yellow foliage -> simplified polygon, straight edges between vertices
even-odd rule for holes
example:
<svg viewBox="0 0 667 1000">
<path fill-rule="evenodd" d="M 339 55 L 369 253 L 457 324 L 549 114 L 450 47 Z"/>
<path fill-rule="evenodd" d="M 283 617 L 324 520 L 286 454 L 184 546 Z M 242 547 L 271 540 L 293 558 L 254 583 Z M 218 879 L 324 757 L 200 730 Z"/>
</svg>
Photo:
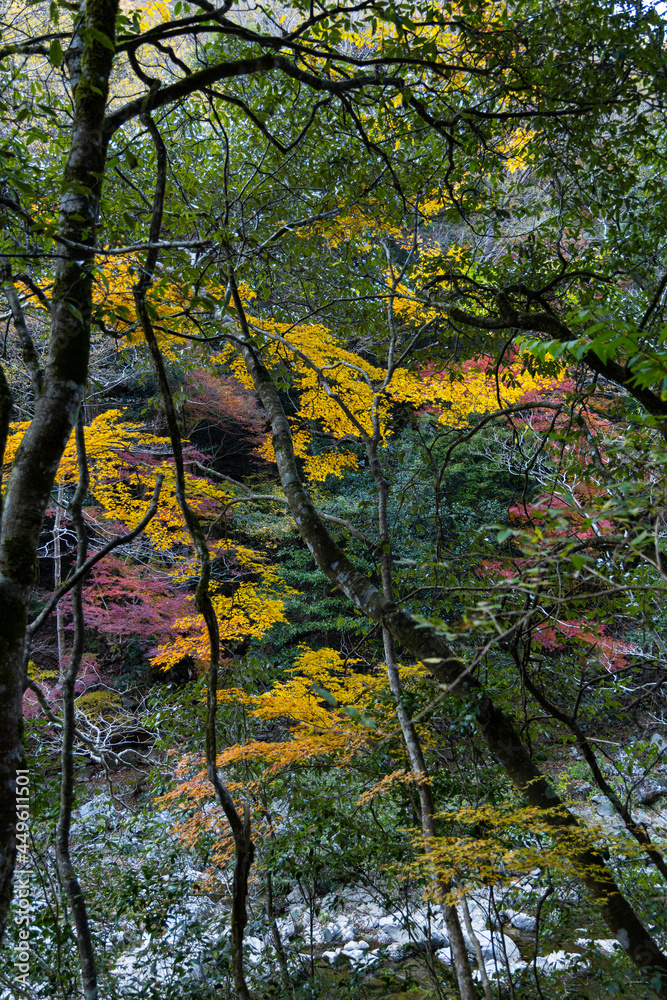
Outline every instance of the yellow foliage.
<svg viewBox="0 0 667 1000">
<path fill-rule="evenodd" d="M 382 795 L 393 788 L 398 784 L 423 784 L 427 782 L 425 776 L 419 776 L 414 774 L 411 770 L 404 769 L 400 769 L 386 775 L 378 782 L 359 797 L 358 804 L 363 805 L 369 802 L 378 795 Z"/>
<path fill-rule="evenodd" d="M 169 439 L 147 433 L 141 424 L 125 421 L 121 410 L 108 410 L 96 417 L 84 430 L 89 463 L 91 492 L 109 520 L 120 522 L 128 529 L 134 528 L 145 515 L 148 499 L 152 493 L 158 471 L 163 474 L 165 481 L 161 495 L 159 515 L 148 526 L 145 533 L 157 550 L 166 551 L 177 544 L 190 545 L 190 537 L 176 498 L 174 466 L 168 458 L 153 458 L 152 453 L 158 449 L 162 453 L 170 450 Z M 193 507 L 204 519 L 216 516 L 231 496 L 230 491 L 199 477 L 187 475 L 186 482 Z M 57 483 L 74 484 L 79 480 L 75 436 L 72 432 L 56 475 Z M 28 423 L 12 424 L 4 456 L 5 475 L 13 461 Z"/>
<path fill-rule="evenodd" d="M 130 719 L 122 708 L 120 695 L 116 692 L 106 690 L 85 692 L 76 699 L 76 708 L 91 720 L 102 719 L 109 721 L 116 720 L 121 716 L 125 716 Z"/>
<path fill-rule="evenodd" d="M 307 479 L 312 482 L 325 482 L 329 473 L 339 479 L 347 471 L 351 471 L 357 468 L 358 463 L 355 455 L 349 451 L 337 452 L 331 451 L 319 455 L 307 456 L 304 460 L 304 468 Z"/>
<path fill-rule="evenodd" d="M 158 471 L 165 475 L 158 512 L 148 526 L 145 535 L 156 552 L 171 551 L 172 561 L 168 574 L 175 583 L 185 583 L 198 575 L 198 564 L 176 495 L 175 471 L 172 462 L 162 456 L 170 451 L 169 439 L 149 434 L 142 425 L 122 420 L 122 410 L 109 410 L 99 415 L 84 429 L 90 474 L 90 490 L 105 521 L 131 529 L 144 517 Z M 240 581 L 232 597 L 212 591 L 212 601 L 218 618 L 222 644 L 239 642 L 248 637 L 261 638 L 276 623 L 285 621 L 285 600 L 294 593 L 267 563 L 264 557 L 246 546 L 231 547 L 228 554 L 242 570 L 261 576 L 261 582 Z M 181 634 L 176 640 L 162 643 L 151 661 L 167 669 L 188 654 L 207 663 L 210 657 L 207 632 L 190 596 L 191 611 L 174 624 Z M 229 491 L 203 478 L 186 474 L 186 487 L 191 505 L 204 522 L 216 519 L 232 497 Z M 75 436 L 72 432 L 57 473 L 57 482 L 74 485 L 78 479 Z M 12 425 L 5 454 L 5 466 L 11 466 L 28 424 Z M 209 543 L 211 559 L 228 552 L 226 540 L 214 540 Z M 160 458 L 153 455 L 159 448 Z"/>
<path fill-rule="evenodd" d="M 354 706 L 363 711 L 371 708 L 375 703 L 378 693 L 384 690 L 387 682 L 384 674 L 373 675 L 357 673 L 347 665 L 338 651 L 328 648 L 315 651 L 301 646 L 301 652 L 295 661 L 289 681 L 276 684 L 271 691 L 258 696 L 256 706 L 251 715 L 265 720 L 287 718 L 303 727 L 312 736 L 326 735 L 342 726 L 360 728 L 347 715 L 323 702 L 321 697 L 313 691 L 313 684 L 323 688 L 342 706 L 349 707 Z"/>
<path fill-rule="evenodd" d="M 248 315 L 252 328 L 264 339 L 262 354 L 264 363 L 283 372 L 288 371 L 300 400 L 299 417 L 290 419 L 295 455 L 304 460 L 305 475 L 310 482 L 324 482 L 328 475 L 340 476 L 357 465 L 356 455 L 344 444 L 349 441 L 361 442 L 373 433 L 372 414 L 377 413 L 383 440 L 387 433 L 387 421 L 392 403 L 408 403 L 416 409 L 427 407 L 439 412 L 439 423 L 455 428 L 465 425 L 470 416 L 515 403 L 531 392 L 548 392 L 562 377 L 563 371 L 554 377 L 530 374 L 523 360 L 518 359 L 501 370 L 497 379 L 493 371 L 489 371 L 483 358 L 448 372 L 418 372 L 399 366 L 387 381 L 387 373 L 341 343 L 333 332 L 321 324 L 286 324 L 273 319 Z M 431 321 L 436 315 L 436 310 L 423 304 L 405 281 L 396 283 L 388 272 L 387 279 L 395 319 L 415 327 Z M 242 360 L 229 345 L 217 356 L 217 360 L 228 363 L 239 380 L 250 388 L 252 383 Z M 411 280 L 422 281 L 429 258 L 442 251 L 422 243 L 420 260 L 411 270 Z M 323 434 L 335 442 L 325 453 L 312 454 L 312 432 Z M 448 254 L 457 266 L 465 263 L 465 249 L 453 247 Z M 261 451 L 269 461 L 275 458 L 270 440 Z M 432 210 L 438 208 L 435 195 Z"/>
<path fill-rule="evenodd" d="M 217 757 L 218 766 L 226 775 L 226 786 L 234 793 L 241 789 L 255 797 L 263 784 L 279 774 L 323 758 L 331 765 L 346 768 L 358 757 L 381 745 L 387 748 L 387 738 L 395 735 L 395 720 L 386 672 L 382 669 L 372 674 L 359 672 L 355 661 L 347 661 L 334 649 L 313 650 L 302 646 L 288 679 L 278 683 L 268 692 L 252 695 L 238 688 L 227 688 L 218 692 L 218 704 L 242 706 L 250 718 L 281 722 L 287 731 L 283 739 L 274 741 L 256 740 L 226 748 Z M 193 847 L 204 834 L 223 833 L 217 811 L 204 810 L 202 806 L 213 799 L 211 784 L 196 757 L 182 758 L 177 773 L 192 775 L 161 798 L 161 802 L 175 803 L 190 814 L 178 826 L 178 835 Z M 407 770 L 397 770 L 380 782 L 360 800 L 365 801 L 397 784 L 415 780 Z M 230 767 L 240 764 L 256 764 L 255 778 L 247 777 L 243 785 L 229 780 Z M 226 836 L 214 849 L 214 863 L 222 865 L 229 856 L 229 842 Z M 423 666 L 399 667 L 403 681 L 408 683 L 424 674 Z"/>
<path fill-rule="evenodd" d="M 27 669 L 27 673 L 30 678 L 40 683 L 57 680 L 59 676 L 58 670 L 45 670 L 38 667 L 37 666 L 34 661 L 30 660 Z"/>
<path fill-rule="evenodd" d="M 617 831 L 607 825 L 588 821 L 585 826 L 568 825 L 566 809 L 562 806 L 547 810 L 519 805 L 513 801 L 501 806 L 489 805 L 442 813 L 440 819 L 456 825 L 484 831 L 484 836 L 462 831 L 454 835 L 437 837 L 428 841 L 426 852 L 414 864 L 436 874 L 444 882 L 455 882 L 458 887 L 451 897 L 454 903 L 456 895 L 464 895 L 474 885 L 498 881 L 500 871 L 508 881 L 537 869 L 549 867 L 555 871 L 571 873 L 573 868 L 572 858 L 591 850 L 598 851 L 610 846 L 630 857 L 641 857 L 645 850 L 624 831 Z M 414 834 L 415 845 L 424 848 L 423 836 L 420 830 Z M 555 819 L 560 825 L 554 828 L 550 821 Z"/>
<path fill-rule="evenodd" d="M 524 361 L 519 359 L 501 371 L 497 381 L 494 371 L 485 370 L 482 358 L 480 366 L 456 373 L 458 378 L 454 379 L 440 373 L 419 378 L 404 370 L 397 370 L 387 393 L 397 401 L 411 402 L 416 408 L 428 405 L 440 410 L 439 423 L 453 428 L 465 425 L 471 415 L 483 413 L 516 403 L 531 392 L 546 393 L 563 377 L 564 368 L 558 376 L 533 375 L 526 369 Z"/>
<path fill-rule="evenodd" d="M 219 623 L 220 637 L 222 644 L 237 643 L 248 637 L 260 639 L 276 624 L 285 621 L 285 597 L 295 592 L 284 586 L 277 576 L 266 571 L 261 586 L 242 581 L 231 598 L 213 592 L 211 599 Z M 193 607 L 193 613 L 176 621 L 174 627 L 182 632 L 176 640 L 161 644 L 150 662 L 167 669 L 179 662 L 187 654 L 207 662 L 210 657 L 209 638 L 202 617 Z"/>
</svg>

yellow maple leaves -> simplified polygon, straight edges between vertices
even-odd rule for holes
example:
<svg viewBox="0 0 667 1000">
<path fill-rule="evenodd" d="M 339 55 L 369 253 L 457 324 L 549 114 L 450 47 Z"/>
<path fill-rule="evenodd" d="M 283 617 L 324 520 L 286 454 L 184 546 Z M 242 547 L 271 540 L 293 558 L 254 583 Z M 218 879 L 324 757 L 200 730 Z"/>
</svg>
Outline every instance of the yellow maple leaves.
<svg viewBox="0 0 667 1000">
<path fill-rule="evenodd" d="M 484 359 L 479 359 L 449 374 L 436 372 L 417 379 L 410 373 L 398 370 L 387 392 L 395 399 L 412 403 L 416 407 L 428 405 L 440 411 L 438 422 L 445 426 L 456 428 L 465 425 L 473 414 L 481 414 L 514 404 L 532 392 L 545 393 L 554 388 L 562 377 L 564 369 L 556 376 L 533 374 L 526 368 L 525 361 L 520 358 L 497 373 L 489 368 Z"/>
<path fill-rule="evenodd" d="M 473 414 L 482 414 L 517 402 L 530 393 L 550 391 L 562 377 L 564 369 L 556 376 L 533 375 L 520 357 L 496 372 L 483 357 L 445 371 L 413 370 L 401 365 L 389 374 L 340 342 L 333 332 L 320 324 L 291 325 L 273 320 L 250 317 L 254 329 L 266 335 L 263 359 L 268 366 L 288 370 L 300 402 L 298 417 L 290 419 L 295 455 L 303 460 L 306 477 L 311 482 L 324 482 L 329 474 L 337 477 L 357 467 L 357 458 L 347 442 L 361 444 L 373 434 L 372 414 L 377 412 L 382 439 L 386 438 L 392 404 L 408 403 L 416 410 L 427 408 L 437 413 L 440 424 L 454 428 L 464 426 Z M 433 310 L 425 310 L 405 285 L 399 283 L 395 289 L 394 311 L 407 323 L 419 319 L 428 321 Z M 250 381 L 241 358 L 229 346 L 217 357 L 230 364 L 237 378 L 249 386 Z M 318 434 L 328 440 L 327 450 L 313 450 L 314 438 Z M 269 460 L 275 458 L 270 440 L 263 448 L 263 456 Z"/>
<path fill-rule="evenodd" d="M 260 782 L 291 767 L 306 763 L 316 757 L 324 757 L 335 766 L 347 766 L 354 758 L 396 735 L 393 702 L 385 669 L 381 667 L 372 672 L 359 670 L 359 662 L 345 659 L 338 651 L 328 647 L 315 650 L 302 645 L 287 679 L 276 683 L 270 691 L 253 696 L 235 687 L 218 691 L 219 703 L 242 705 L 249 716 L 266 722 L 279 721 L 288 727 L 288 737 L 277 741 L 257 740 L 229 747 L 218 756 L 219 766 L 223 768 L 239 761 L 253 761 L 263 767 Z M 413 683 L 424 675 L 421 665 L 401 665 L 399 669 L 404 683 Z"/>
<path fill-rule="evenodd" d="M 249 637 L 260 639 L 276 624 L 285 621 L 285 602 L 288 596 L 294 593 L 267 567 L 261 585 L 241 581 L 230 598 L 214 591 L 211 599 L 219 623 L 221 643 L 226 644 L 236 644 Z M 189 655 L 202 662 L 207 662 L 210 654 L 209 639 L 203 620 L 193 607 L 192 614 L 188 614 L 175 621 L 174 627 L 180 635 L 161 644 L 151 659 L 152 663 L 166 669 L 176 664 L 184 657 Z"/>
<path fill-rule="evenodd" d="M 218 757 L 221 768 L 239 760 L 261 762 L 267 769 L 265 777 L 318 756 L 325 756 L 341 764 L 348 762 L 363 748 L 386 735 L 375 720 L 383 720 L 387 710 L 383 697 L 387 690 L 387 680 L 384 671 L 372 674 L 359 672 L 356 662 L 346 662 L 339 652 L 330 648 L 317 650 L 301 647 L 288 679 L 278 683 L 269 691 L 252 697 L 234 688 L 219 692 L 219 702 L 242 703 L 250 716 L 264 721 L 281 720 L 291 725 L 289 739 L 272 742 L 260 740 L 230 747 Z"/>
<path fill-rule="evenodd" d="M 198 564 L 176 495 L 176 480 L 168 439 L 150 433 L 140 424 L 125 420 L 122 410 L 107 410 L 95 418 L 84 430 L 90 475 L 90 491 L 95 501 L 97 517 L 114 530 L 120 522 L 125 530 L 134 528 L 145 515 L 158 473 L 164 476 L 158 514 L 147 526 L 145 536 L 150 542 L 154 554 L 169 553 L 168 575 L 175 584 L 187 583 L 198 576 Z M 212 601 L 218 618 L 222 643 L 238 643 L 247 637 L 262 638 L 276 623 L 285 621 L 285 601 L 296 592 L 285 584 L 263 555 L 241 545 L 230 545 L 225 538 L 209 540 L 211 558 L 225 557 L 233 562 L 239 579 L 228 594 L 213 586 Z M 195 610 L 192 595 L 184 595 L 183 615 L 172 625 L 177 635 L 162 643 L 151 660 L 166 669 L 188 655 L 205 663 L 209 656 L 208 638 L 202 618 Z M 230 490 L 186 471 L 186 489 L 192 506 L 204 523 L 215 521 L 233 496 Z M 56 476 L 57 484 L 74 486 L 79 479 L 75 437 L 72 431 Z M 13 461 L 28 424 L 13 424 L 7 443 L 4 461 L 6 472 Z M 259 577 L 259 581 L 243 579 L 243 575 Z"/>
<path fill-rule="evenodd" d="M 418 870 L 436 871 L 441 882 L 457 885 L 450 897 L 452 904 L 476 886 L 513 880 L 538 868 L 549 868 L 556 872 L 572 873 L 572 858 L 587 851 L 612 847 L 628 858 L 641 858 L 647 849 L 628 837 L 626 831 L 588 819 L 585 826 L 565 823 L 567 812 L 562 805 L 549 810 L 527 806 L 509 799 L 506 803 L 463 808 L 440 814 L 439 819 L 449 827 L 450 833 L 430 839 L 425 854 L 417 854 L 412 866 Z M 420 830 L 414 834 L 414 845 L 423 848 L 423 836 Z"/>
<path fill-rule="evenodd" d="M 411 770 L 405 767 L 405 751 L 400 741 L 387 674 L 383 667 L 361 669 L 361 662 L 345 658 L 333 648 L 314 650 L 302 645 L 286 678 L 263 693 L 250 693 L 235 686 L 218 691 L 218 704 L 245 713 L 244 732 L 254 721 L 266 723 L 270 733 L 283 732 L 277 739 L 256 738 L 231 745 L 218 754 L 217 763 L 231 792 L 258 806 L 258 830 L 267 835 L 278 817 L 269 818 L 259 806 L 272 782 L 295 770 L 316 765 L 337 768 L 348 774 L 369 755 L 380 750 L 384 760 L 395 758 L 398 769 L 376 782 L 358 801 L 360 807 L 379 796 L 393 791 L 399 786 L 416 782 Z M 213 793 L 200 759 L 194 756 L 181 759 L 177 772 L 182 781 L 158 801 L 178 805 L 184 813 L 176 828 L 180 838 L 192 847 L 216 834 L 211 856 L 212 865 L 224 865 L 230 855 L 230 839 L 222 823 L 220 811 L 212 805 Z M 399 670 L 405 689 L 419 682 L 426 672 L 421 665 L 400 665 Z M 204 877 L 210 886 L 216 878 L 213 866 Z"/>
</svg>

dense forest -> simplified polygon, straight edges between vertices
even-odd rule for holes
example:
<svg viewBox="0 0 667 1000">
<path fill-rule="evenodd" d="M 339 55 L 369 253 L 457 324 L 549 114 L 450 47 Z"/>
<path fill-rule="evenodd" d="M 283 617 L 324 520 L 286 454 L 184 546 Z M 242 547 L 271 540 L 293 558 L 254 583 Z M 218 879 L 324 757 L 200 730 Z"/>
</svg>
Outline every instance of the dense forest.
<svg viewBox="0 0 667 1000">
<path fill-rule="evenodd" d="M 667 997 L 667 566 L 667 170 L 667 47 L 662 9 L 642 0 L 297 0 L 291 5 L 237 0 L 2 0 L 0 19 L 0 299 L 4 332 L 0 371 L 0 998 L 239 1000 L 540 1000 Z"/>
</svg>

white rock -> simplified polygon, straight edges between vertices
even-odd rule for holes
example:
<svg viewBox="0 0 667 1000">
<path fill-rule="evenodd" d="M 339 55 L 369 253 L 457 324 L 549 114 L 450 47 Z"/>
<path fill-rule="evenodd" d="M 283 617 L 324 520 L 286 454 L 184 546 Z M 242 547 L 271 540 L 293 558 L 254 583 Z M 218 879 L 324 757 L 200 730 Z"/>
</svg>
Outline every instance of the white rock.
<svg viewBox="0 0 667 1000">
<path fill-rule="evenodd" d="M 380 919 L 378 926 L 379 933 L 377 939 L 386 942 L 405 944 L 411 939 L 405 928 L 403 921 L 393 915 L 389 915 Z"/>
<path fill-rule="evenodd" d="M 244 944 L 247 949 L 246 957 L 251 964 L 256 965 L 260 963 L 263 959 L 264 945 L 263 941 L 259 938 L 252 936 L 244 939 Z"/>
<path fill-rule="evenodd" d="M 489 922 L 489 910 L 474 903 L 469 903 L 469 912 L 472 926 L 475 931 L 480 930 L 484 931 L 487 929 Z"/>
<path fill-rule="evenodd" d="M 545 972 L 555 972 L 562 971 L 581 961 L 582 957 L 578 954 L 568 953 L 564 951 L 558 951 L 537 958 L 536 965 Z"/>
<path fill-rule="evenodd" d="M 360 966 L 365 966 L 370 964 L 377 960 L 379 956 L 377 952 L 373 952 L 369 950 L 364 950 L 358 947 L 356 950 L 350 951 L 343 951 L 342 954 L 350 960 L 353 964 Z"/>
<path fill-rule="evenodd" d="M 392 933 L 389 948 L 393 945 L 405 949 L 415 942 L 407 930 L 402 930 L 397 933 Z"/>
<path fill-rule="evenodd" d="M 364 905 L 375 904 L 375 897 L 367 890 L 361 887 L 353 887 L 343 894 L 346 902 L 359 905 Z"/>
<path fill-rule="evenodd" d="M 322 944 L 325 940 L 325 934 L 322 925 L 315 919 L 312 926 L 312 938 L 311 935 L 311 928 L 308 921 L 304 921 L 305 926 L 303 933 L 304 940 L 308 943 L 317 944 Z"/>
<path fill-rule="evenodd" d="M 596 939 L 594 942 L 595 945 L 603 954 L 612 955 L 617 948 L 620 948 L 620 944 L 614 939 Z"/>
<path fill-rule="evenodd" d="M 495 978 L 502 979 L 507 978 L 508 970 L 510 975 L 528 968 L 528 963 L 520 960 L 518 961 L 509 963 L 509 970 L 503 966 L 498 966 L 494 963 L 490 965 L 486 964 L 486 971 L 489 978 Z M 482 978 L 478 971 L 474 971 L 475 978 Z"/>
<path fill-rule="evenodd" d="M 362 940 L 358 942 L 358 948 L 363 951 L 367 951 L 370 950 L 370 946 L 366 941 Z"/>
<path fill-rule="evenodd" d="M 507 936 L 487 931 L 478 931 L 474 934 L 479 943 L 484 960 L 494 961 L 500 965 L 505 964 L 505 953 L 509 963 L 520 961 L 521 957 L 517 945 Z M 468 952 L 473 955 L 476 953 L 473 943 L 464 935 Z"/>
<path fill-rule="evenodd" d="M 326 951 L 322 953 L 322 957 L 325 958 L 332 964 L 334 963 L 341 952 L 341 949 L 334 949 L 336 950 Z"/>
<path fill-rule="evenodd" d="M 332 939 L 348 942 L 354 940 L 355 933 L 353 924 L 348 916 L 341 914 L 334 923 L 329 925 L 329 930 L 331 931 Z"/>
<path fill-rule="evenodd" d="M 512 926 L 520 930 L 531 932 L 535 930 L 536 924 L 536 918 L 532 915 L 521 913 L 514 913 L 511 917 L 510 921 Z"/>
<path fill-rule="evenodd" d="M 602 953 L 608 955 L 612 955 L 619 946 L 618 942 L 614 939 L 601 939 L 577 938 L 575 942 L 576 945 L 583 948 L 595 948 Z"/>
<path fill-rule="evenodd" d="M 507 956 L 507 960 L 510 964 L 518 962 L 521 962 L 521 953 L 516 943 L 512 939 L 505 935 L 502 935 L 502 942 Z"/>
<path fill-rule="evenodd" d="M 294 935 L 296 930 L 294 922 L 291 918 L 281 918 L 276 921 L 279 932 L 282 938 L 288 940 Z"/>
<path fill-rule="evenodd" d="M 407 947 L 401 943 L 392 943 L 387 947 L 386 952 L 388 959 L 395 961 L 401 959 L 404 955 Z"/>
</svg>

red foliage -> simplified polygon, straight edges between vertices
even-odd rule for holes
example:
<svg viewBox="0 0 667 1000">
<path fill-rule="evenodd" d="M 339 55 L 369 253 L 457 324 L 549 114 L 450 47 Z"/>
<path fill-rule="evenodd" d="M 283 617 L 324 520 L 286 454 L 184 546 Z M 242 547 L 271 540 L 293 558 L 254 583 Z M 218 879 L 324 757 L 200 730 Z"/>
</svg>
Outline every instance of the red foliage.
<svg viewBox="0 0 667 1000">
<path fill-rule="evenodd" d="M 232 376 L 224 375 L 214 376 L 204 371 L 199 370 L 187 375 L 185 386 L 188 398 L 184 406 L 185 415 L 190 427 L 190 433 L 201 439 L 203 431 L 213 455 L 217 458 L 251 453 L 256 461 L 261 461 L 259 450 L 267 439 L 266 418 L 260 407 L 255 393 L 245 387 Z"/>
<path fill-rule="evenodd" d="M 613 671 L 626 665 L 628 656 L 638 652 L 638 647 L 631 643 L 623 642 L 608 635 L 604 625 L 585 619 L 572 619 L 567 621 L 551 620 L 536 626 L 532 631 L 532 639 L 534 643 L 549 652 L 555 652 L 579 644 L 586 650 L 587 656 L 594 655 L 606 669 Z"/>
<path fill-rule="evenodd" d="M 132 638 L 143 644 L 147 652 L 157 642 L 163 642 L 171 635 L 175 635 L 174 622 L 190 611 L 187 591 L 176 586 L 173 579 L 166 573 L 157 573 L 154 567 L 147 569 L 136 563 L 131 563 L 114 556 L 110 556 L 95 568 L 92 575 L 92 583 L 85 591 L 85 613 L 87 625 L 117 644 Z"/>
<path fill-rule="evenodd" d="M 75 694 L 80 695 L 104 682 L 103 678 L 98 671 L 95 658 L 91 653 L 83 655 L 78 678 L 75 684 Z M 58 711 L 62 696 L 62 683 L 54 678 L 54 683 L 41 678 L 38 683 L 51 708 Z M 24 718 L 29 719 L 35 718 L 42 710 L 36 696 L 30 689 L 24 693 L 23 702 L 23 712 Z"/>
</svg>

